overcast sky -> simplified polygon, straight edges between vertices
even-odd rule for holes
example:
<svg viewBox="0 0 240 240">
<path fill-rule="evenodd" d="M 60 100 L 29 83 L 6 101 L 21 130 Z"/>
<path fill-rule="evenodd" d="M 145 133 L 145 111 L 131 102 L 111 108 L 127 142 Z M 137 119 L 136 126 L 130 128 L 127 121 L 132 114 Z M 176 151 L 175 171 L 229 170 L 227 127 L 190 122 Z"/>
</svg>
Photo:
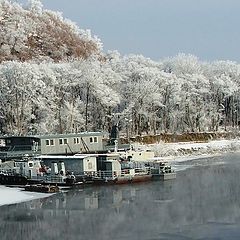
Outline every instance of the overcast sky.
<svg viewBox="0 0 240 240">
<path fill-rule="evenodd" d="M 240 62 L 240 0 L 43 0 L 44 7 L 52 10 L 56 10 L 62 12 L 64 17 L 68 18 L 75 22 L 83 29 L 89 29 L 102 40 L 104 47 L 104 51 L 111 50 L 117 50 L 123 55 L 132 53 L 137 54 L 141 54 L 152 59 L 157 60 L 177 55 L 179 53 L 190 53 L 196 55 L 202 60 L 231 60 Z"/>
</svg>

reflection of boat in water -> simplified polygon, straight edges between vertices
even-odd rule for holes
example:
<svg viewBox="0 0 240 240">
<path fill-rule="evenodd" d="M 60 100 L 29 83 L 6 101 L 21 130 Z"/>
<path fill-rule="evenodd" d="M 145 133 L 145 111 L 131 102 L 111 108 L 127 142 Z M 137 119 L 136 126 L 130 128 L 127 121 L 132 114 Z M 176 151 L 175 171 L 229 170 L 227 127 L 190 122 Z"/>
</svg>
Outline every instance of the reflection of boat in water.
<svg viewBox="0 0 240 240">
<path fill-rule="evenodd" d="M 153 204 L 159 204 L 158 201 L 162 201 L 163 204 L 168 202 L 166 200 L 173 201 L 172 195 L 173 193 L 172 183 L 167 181 L 167 185 L 160 185 L 156 182 L 149 182 L 147 183 L 137 184 L 123 185 L 121 186 L 113 185 L 106 187 L 97 186 L 90 188 L 85 188 L 78 190 L 72 190 L 58 193 L 53 195 L 48 198 L 40 199 L 27 203 L 32 206 L 30 208 L 36 210 L 40 208 L 46 213 L 44 214 L 53 216 L 55 214 L 52 212 L 57 212 L 58 216 L 62 214 L 65 215 L 66 213 L 75 215 L 87 210 L 95 210 L 99 209 L 103 213 L 102 209 L 125 209 L 130 205 L 135 204 L 143 199 L 152 199 L 151 202 Z"/>
</svg>

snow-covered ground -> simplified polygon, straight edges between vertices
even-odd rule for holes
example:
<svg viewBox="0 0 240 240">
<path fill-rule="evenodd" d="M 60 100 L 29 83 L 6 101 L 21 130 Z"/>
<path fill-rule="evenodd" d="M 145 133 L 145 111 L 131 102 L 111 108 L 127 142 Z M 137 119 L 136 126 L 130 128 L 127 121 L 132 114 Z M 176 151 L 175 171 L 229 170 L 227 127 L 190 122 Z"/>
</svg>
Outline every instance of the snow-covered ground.
<svg viewBox="0 0 240 240">
<path fill-rule="evenodd" d="M 148 145 L 148 148 L 155 152 L 156 157 L 165 159 L 179 161 L 177 160 L 184 159 L 188 159 L 188 158 L 192 159 L 198 157 L 202 157 L 208 155 L 218 155 L 223 153 L 240 151 L 240 141 L 239 139 L 235 139 L 233 140 L 218 140 L 206 142 L 190 142 L 168 143 L 161 143 Z"/>
<path fill-rule="evenodd" d="M 232 140 L 218 140 L 206 142 L 187 142 L 169 143 L 165 143 L 161 142 L 156 144 L 144 145 L 136 144 L 133 148 L 140 149 L 147 149 L 153 151 L 155 154 L 155 158 L 152 160 L 158 160 L 167 161 L 176 171 L 180 171 L 193 166 L 190 162 L 192 160 L 209 159 L 208 164 L 214 164 L 214 157 L 222 155 L 225 153 L 240 152 L 240 139 L 234 139 Z M 182 162 L 187 162 L 185 163 Z"/>
<path fill-rule="evenodd" d="M 3 205 L 13 204 L 16 203 L 28 201 L 35 199 L 42 198 L 49 196 L 49 194 L 41 193 L 26 192 L 19 188 L 11 188 L 3 186 L 0 185 L 0 206 Z"/>
<path fill-rule="evenodd" d="M 163 159 L 170 162 L 173 165 L 179 162 L 181 162 L 195 159 L 206 158 L 218 155 L 229 152 L 235 152 L 240 150 L 240 140 L 236 139 L 232 140 L 224 140 L 205 142 L 207 143 L 198 142 L 182 143 L 184 142 L 176 143 L 163 143 L 153 144 L 146 146 L 141 145 L 137 147 L 152 149 L 155 153 L 157 159 Z M 33 199 L 42 198 L 49 196 L 49 194 L 27 192 L 23 191 L 19 188 L 10 188 L 0 185 L 0 206 L 3 205 L 33 200 Z M 181 169 L 187 168 L 188 166 L 181 165 Z"/>
</svg>

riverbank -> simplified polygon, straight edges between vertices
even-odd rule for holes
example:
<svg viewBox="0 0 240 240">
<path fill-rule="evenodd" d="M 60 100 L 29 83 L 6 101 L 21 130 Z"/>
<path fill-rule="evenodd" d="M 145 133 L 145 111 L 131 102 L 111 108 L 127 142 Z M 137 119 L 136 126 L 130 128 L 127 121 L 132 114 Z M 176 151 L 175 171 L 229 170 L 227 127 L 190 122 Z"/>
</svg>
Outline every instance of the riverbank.
<svg viewBox="0 0 240 240">
<path fill-rule="evenodd" d="M 169 143 L 165 143 L 161 142 L 156 144 L 151 144 L 145 145 L 135 144 L 135 147 L 144 148 L 149 149 L 155 153 L 156 159 L 160 159 L 168 161 L 173 164 L 180 161 L 186 161 L 198 158 L 205 158 L 209 157 L 223 154 L 223 153 L 240 151 L 240 141 L 238 138 L 233 140 L 217 140 L 206 142 L 187 142 Z M 0 185 L 0 206 L 5 205 L 12 204 L 20 202 L 28 201 L 39 198 L 43 198 L 49 196 L 49 194 L 39 193 L 26 192 L 19 188 L 10 188 Z"/>
<path fill-rule="evenodd" d="M 161 142 L 156 144 L 150 144 L 145 146 L 152 151 L 154 151 L 156 157 L 166 158 L 170 160 L 175 159 L 179 157 L 192 157 L 206 155 L 210 155 L 221 154 L 229 152 L 233 152 L 240 151 L 240 140 L 238 139 L 235 139 L 231 140 L 217 140 L 205 142 L 187 142 L 169 143 L 165 143 Z"/>
</svg>

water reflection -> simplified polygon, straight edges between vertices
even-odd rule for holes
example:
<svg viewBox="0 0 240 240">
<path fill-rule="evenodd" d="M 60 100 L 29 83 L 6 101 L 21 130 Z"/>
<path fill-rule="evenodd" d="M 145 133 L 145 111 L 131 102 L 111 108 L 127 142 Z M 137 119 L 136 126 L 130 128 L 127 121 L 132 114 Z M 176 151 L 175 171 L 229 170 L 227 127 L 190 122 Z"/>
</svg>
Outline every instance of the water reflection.
<svg viewBox="0 0 240 240">
<path fill-rule="evenodd" d="M 238 155 L 230 155 L 223 158 L 217 158 L 211 162 L 207 159 L 201 161 L 197 160 L 192 162 L 192 168 L 179 172 L 176 180 L 168 182 L 154 182 L 123 186 L 91 187 L 78 190 L 60 193 L 45 199 L 41 199 L 19 204 L 0 207 L 0 233 L 1 239 L 74 239 L 176 239 L 237 239 L 240 234 L 239 226 L 240 220 L 240 173 L 240 161 Z"/>
</svg>

